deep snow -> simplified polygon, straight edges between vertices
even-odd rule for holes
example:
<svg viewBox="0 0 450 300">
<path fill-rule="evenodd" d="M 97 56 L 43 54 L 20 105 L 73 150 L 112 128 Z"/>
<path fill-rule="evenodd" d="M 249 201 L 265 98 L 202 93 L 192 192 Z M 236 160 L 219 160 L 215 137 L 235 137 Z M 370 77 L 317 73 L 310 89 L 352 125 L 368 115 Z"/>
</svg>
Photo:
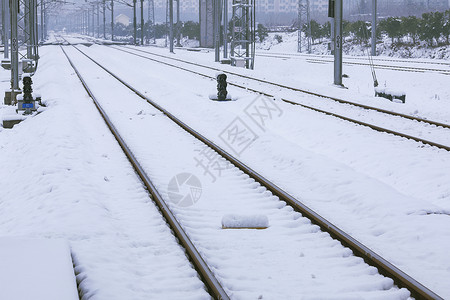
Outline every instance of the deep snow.
<svg viewBox="0 0 450 300">
<path fill-rule="evenodd" d="M 208 95 L 215 90 L 215 82 L 101 46 L 80 47 L 107 64 L 122 77 L 230 152 L 237 146 L 225 137 L 224 132 L 243 123 L 255 135 L 253 141 L 238 151 L 240 159 L 445 298 L 449 297 L 450 261 L 446 250 L 450 245 L 450 212 L 449 156 L 446 152 L 388 135 L 276 101 L 280 112 L 260 127 L 245 113 L 258 96 L 232 87 L 228 89 L 238 101 L 219 103 L 208 100 Z M 77 278 L 88 299 L 147 299 L 151 297 L 194 299 L 208 298 L 203 286 L 149 199 L 147 194 L 83 90 L 57 46 L 43 47 L 40 69 L 33 79 L 48 105 L 41 114 L 26 120 L 11 130 L 0 129 L 0 236 L 68 238 L 77 268 Z M 111 86 L 108 77 L 71 51 L 83 65 L 92 85 L 99 86 L 105 106 L 109 108 L 157 186 L 170 204 L 169 181 L 182 171 L 196 174 L 202 185 L 202 195 L 193 205 L 185 208 L 170 205 L 232 296 L 237 299 L 253 299 L 261 296 L 265 299 L 296 298 L 344 298 L 404 299 L 409 295 L 406 291 L 393 289 L 391 280 L 382 277 L 304 219 L 213 153 L 206 154 L 226 167 L 220 172 L 214 169 L 215 180 L 197 161 L 205 158 L 202 146 L 146 104 L 135 102 L 133 94 Z M 301 60 L 275 60 L 271 58 L 258 58 L 257 70 L 240 72 L 358 98 L 362 101 L 409 112 L 419 111 L 427 117 L 449 121 L 448 92 L 443 75 L 411 74 L 399 76 L 396 72 L 384 71 L 384 77 L 405 82 L 407 93 L 415 94 L 405 106 L 373 99 L 365 68 L 347 67 L 349 91 L 337 91 L 330 84 L 329 66 L 312 64 Z M 248 213 L 268 215 L 270 228 L 260 231 L 227 231 L 220 228 L 223 215 Z M 212 64 L 212 53 L 195 53 L 176 51 L 176 56 Z M 2 87 L 7 88 L 9 73 L 2 70 Z M 3 115 L 12 113 L 11 108 L 0 106 Z M 148 49 L 166 55 L 167 49 Z M 439 99 L 430 97 L 434 93 L 439 94 Z"/>
</svg>

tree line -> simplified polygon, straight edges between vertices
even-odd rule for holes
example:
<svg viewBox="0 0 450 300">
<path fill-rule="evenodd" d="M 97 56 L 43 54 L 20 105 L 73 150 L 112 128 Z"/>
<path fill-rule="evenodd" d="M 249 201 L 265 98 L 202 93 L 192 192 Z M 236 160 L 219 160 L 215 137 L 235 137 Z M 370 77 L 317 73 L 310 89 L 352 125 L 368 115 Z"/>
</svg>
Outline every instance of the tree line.
<svg viewBox="0 0 450 300">
<path fill-rule="evenodd" d="M 450 45 L 450 10 L 442 12 L 431 12 L 425 13 L 420 17 L 413 16 L 399 17 L 390 17 L 379 20 L 377 30 L 377 35 L 379 39 L 383 34 L 390 38 L 393 44 L 407 44 L 416 45 L 420 42 L 423 42 L 430 46 Z M 365 45 L 370 42 L 371 32 L 371 23 L 366 21 L 359 21 L 351 22 L 343 20 L 343 37 Z M 331 38 L 331 26 L 330 21 L 320 25 L 316 20 L 311 20 L 311 39 L 313 44 Z M 182 36 L 192 39 L 200 39 L 200 27 L 198 22 L 188 21 L 186 22 L 181 22 L 178 29 L 175 24 L 174 35 L 179 30 Z M 156 24 L 153 26 L 147 22 L 144 27 L 145 33 L 149 32 L 151 38 L 163 38 L 168 32 L 168 28 L 167 24 Z M 133 34 L 133 25 L 125 26 L 121 24 L 116 24 L 114 29 L 116 36 L 129 36 Z M 258 24 L 256 31 L 256 37 L 261 43 L 268 35 L 268 30 L 263 24 Z M 306 24 L 301 30 L 308 35 L 309 30 Z M 298 27 L 294 24 L 292 27 L 293 31 Z M 138 33 L 141 28 L 138 26 Z"/>
<path fill-rule="evenodd" d="M 187 37 L 190 39 L 200 39 L 200 26 L 198 22 L 188 21 L 186 22 L 180 22 L 179 29 L 174 23 L 174 35 L 176 35 L 178 29 L 183 37 Z M 151 22 L 146 22 L 144 25 L 144 33 L 149 35 L 150 38 L 164 38 L 168 34 L 169 30 L 169 26 L 166 24 L 155 24 L 153 27 Z M 120 23 L 116 23 L 114 26 L 114 33 L 116 37 L 129 37 L 133 35 L 134 29 L 132 24 L 126 26 Z M 137 31 L 139 37 L 140 35 L 140 24 L 137 24 Z"/>
<path fill-rule="evenodd" d="M 392 44 L 409 44 L 416 45 L 420 42 L 424 42 L 429 46 L 433 46 L 450 45 L 450 10 L 443 12 L 433 12 L 425 13 L 420 17 L 413 16 L 401 17 L 390 17 L 379 20 L 377 30 L 377 37 L 380 38 L 384 34 L 391 39 Z M 364 21 L 357 21 L 353 22 L 343 21 L 343 37 L 347 37 L 359 43 L 366 43 L 370 42 L 371 32 L 371 23 Z M 331 26 L 330 22 L 320 24 L 314 20 L 311 20 L 311 39 L 313 43 L 320 42 L 325 38 L 330 38 L 331 34 Z M 308 35 L 308 27 L 304 26 L 301 30 Z"/>
</svg>

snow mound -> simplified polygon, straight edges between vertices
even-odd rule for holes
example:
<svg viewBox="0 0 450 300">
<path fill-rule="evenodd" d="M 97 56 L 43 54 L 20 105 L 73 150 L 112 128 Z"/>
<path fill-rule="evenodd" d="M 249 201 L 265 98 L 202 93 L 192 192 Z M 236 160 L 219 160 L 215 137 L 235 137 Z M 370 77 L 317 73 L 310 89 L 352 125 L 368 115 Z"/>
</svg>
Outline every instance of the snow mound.
<svg viewBox="0 0 450 300">
<path fill-rule="evenodd" d="M 58 299 L 71 300 L 75 300 L 79 299 L 71 257 L 69 246 L 67 241 L 56 239 L 22 239 L 7 237 L 2 237 L 0 240 L 0 282 L 5 283 L 2 287 L 1 298 L 5 299 L 26 300 L 30 299 L 39 300 Z"/>
<path fill-rule="evenodd" d="M 241 228 L 260 229 L 264 229 L 269 227 L 269 221 L 267 216 L 263 215 L 243 215 L 227 214 L 222 219 L 222 229 L 235 228 Z"/>
</svg>

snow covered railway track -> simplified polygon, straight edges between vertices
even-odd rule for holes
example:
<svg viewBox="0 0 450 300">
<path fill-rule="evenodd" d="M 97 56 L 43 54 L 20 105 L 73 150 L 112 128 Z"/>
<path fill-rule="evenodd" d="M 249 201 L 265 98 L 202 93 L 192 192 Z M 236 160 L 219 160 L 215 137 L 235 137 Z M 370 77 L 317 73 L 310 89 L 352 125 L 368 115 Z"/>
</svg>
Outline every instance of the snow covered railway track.
<svg viewBox="0 0 450 300">
<path fill-rule="evenodd" d="M 395 71 L 409 72 L 422 73 L 428 72 L 432 73 L 436 73 L 444 75 L 450 75 L 450 70 L 439 69 L 429 68 L 417 67 L 413 67 L 397 65 L 393 66 L 377 64 L 373 64 L 374 69 L 379 69 Z M 333 60 L 325 59 L 311 59 L 309 58 L 305 61 L 312 63 L 333 63 Z M 370 66 L 370 64 L 365 62 L 354 62 L 344 61 L 343 64 L 347 65 L 351 65 Z M 269 55 L 265 57 L 270 57 Z"/>
<path fill-rule="evenodd" d="M 287 202 L 296 210 L 302 213 L 302 215 L 308 218 L 314 223 L 319 225 L 323 231 L 327 232 L 333 237 L 352 250 L 357 255 L 361 257 L 370 264 L 378 268 L 380 273 L 392 278 L 399 286 L 408 288 L 417 299 L 440 299 L 440 297 L 410 277 L 381 257 L 326 220 L 294 198 L 232 156 L 216 145 L 211 141 L 207 139 L 159 105 L 155 103 L 130 85 L 119 78 L 102 65 L 84 53 L 86 57 L 112 76 L 130 89 L 141 98 L 145 100 L 186 131 L 214 150 L 256 181 L 280 199 Z"/>
<path fill-rule="evenodd" d="M 284 102 L 331 116 L 356 124 L 368 127 L 374 130 L 408 139 L 445 150 L 450 151 L 450 146 L 446 137 L 450 137 L 450 124 L 434 121 L 366 105 L 357 103 L 288 86 L 259 79 L 226 70 L 226 74 L 268 85 L 277 87 L 296 92 L 300 92 L 317 97 L 321 99 L 332 100 L 332 104 L 336 106 L 331 109 L 325 105 L 317 104 L 312 105 L 301 103 L 297 100 L 281 98 Z M 115 47 L 111 48 L 133 55 L 198 75 L 206 78 L 215 79 L 214 75 L 201 71 L 153 58 L 140 54 L 143 53 L 161 58 L 215 71 L 223 71 L 220 69 L 208 66 L 142 50 L 128 47 L 126 49 Z M 251 88 L 245 83 L 229 82 L 227 84 L 270 97 L 275 97 L 275 95 L 264 91 L 260 88 Z M 391 128 L 387 128 L 385 124 L 390 124 Z M 348 108 L 355 109 L 349 112 Z M 426 139 L 422 136 L 428 136 Z"/>
<path fill-rule="evenodd" d="M 157 205 L 165 219 L 185 250 L 206 286 L 215 299 L 230 299 L 209 268 L 171 211 L 153 184 L 136 158 L 131 151 L 98 101 L 72 61 L 62 46 L 61 48 L 83 85 L 86 91 L 92 99 L 94 103 L 108 127 L 118 142 L 141 180 L 152 196 L 152 198 Z"/>
<path fill-rule="evenodd" d="M 441 73 L 445 75 L 450 75 L 450 64 L 443 62 L 407 61 L 409 60 L 393 59 L 384 59 L 380 57 L 372 57 L 373 61 L 375 62 L 374 66 L 379 68 L 386 69 L 390 69 L 399 71 L 422 72 L 430 72 Z M 333 58 L 330 56 L 307 54 L 299 55 L 301 54 L 285 53 L 256 53 L 257 56 L 272 58 L 285 59 L 287 58 L 304 59 L 311 62 L 333 62 Z M 346 56 L 342 59 L 344 64 L 355 65 L 371 65 L 367 62 L 366 62 L 364 57 L 352 57 Z M 420 67 L 399 65 L 392 65 L 392 63 L 409 64 L 426 65 L 433 66 L 443 66 L 447 68 Z M 387 64 L 380 64 L 385 63 Z"/>
</svg>

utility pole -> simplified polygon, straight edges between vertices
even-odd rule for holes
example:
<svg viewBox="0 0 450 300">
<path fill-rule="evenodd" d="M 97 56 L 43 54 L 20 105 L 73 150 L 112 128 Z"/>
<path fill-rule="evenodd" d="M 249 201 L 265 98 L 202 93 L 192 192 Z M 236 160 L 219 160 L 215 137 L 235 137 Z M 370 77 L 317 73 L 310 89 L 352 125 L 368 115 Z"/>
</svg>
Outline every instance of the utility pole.
<svg viewBox="0 0 450 300">
<path fill-rule="evenodd" d="M 174 51 L 174 43 L 173 38 L 174 40 L 173 23 L 173 0 L 169 0 L 169 24 L 170 22 L 169 34 L 170 52 L 173 53 Z"/>
<path fill-rule="evenodd" d="M 39 59 L 38 52 L 38 15 L 37 4 L 37 0 L 32 0 L 32 27 L 31 25 L 32 33 L 33 51 L 34 57 L 33 56 L 34 61 Z"/>
<path fill-rule="evenodd" d="M 141 5 L 140 7 L 141 11 L 140 9 L 141 17 L 141 45 L 144 45 L 144 17 L 143 6 L 144 0 L 142 0 L 140 1 Z"/>
<path fill-rule="evenodd" d="M 9 0 L 3 0 L 2 3 L 2 28 L 3 32 L 2 36 L 3 38 L 4 52 L 4 58 L 7 59 L 9 58 L 9 38 L 10 32 L 9 34 L 10 28 L 10 15 Z"/>
<path fill-rule="evenodd" d="M 43 2 L 43 13 L 44 17 L 43 26 L 43 39 L 45 40 L 47 37 L 47 28 L 48 30 L 47 25 L 48 20 L 47 17 L 46 4 L 47 3 Z"/>
<path fill-rule="evenodd" d="M 150 37 L 152 33 L 153 35 L 153 43 L 155 43 L 154 29 L 155 21 L 154 5 L 154 1 L 153 0 L 149 0 L 148 11 L 148 21 L 149 25 L 147 35 L 148 33 L 148 39 L 150 44 Z"/>
<path fill-rule="evenodd" d="M 44 5 L 43 0 L 40 1 L 41 11 L 40 15 L 41 19 L 41 40 L 44 41 Z"/>
<path fill-rule="evenodd" d="M 30 29 L 32 25 L 29 17 L 31 12 L 30 9 L 30 2 L 29 0 L 25 0 L 24 3 L 24 14 L 23 18 L 24 24 L 23 32 L 27 51 L 26 50 L 27 55 L 26 55 L 28 59 L 30 59 L 32 55 L 32 49 L 31 34 Z M 20 7 L 20 3 L 19 1 L 19 5 Z"/>
<path fill-rule="evenodd" d="M 95 37 L 95 5 L 93 2 L 91 6 L 92 8 L 92 37 Z"/>
<path fill-rule="evenodd" d="M 298 52 L 301 52 L 305 49 L 307 53 L 311 53 L 311 31 L 310 8 L 310 0 L 298 0 Z M 306 36 L 303 36 L 302 31 L 304 27 L 308 31 L 303 34 Z"/>
<path fill-rule="evenodd" d="M 215 62 L 219 62 L 220 60 L 220 9 L 220 4 L 221 0 L 214 0 L 213 4 L 214 8 L 213 20 L 214 28 L 214 38 L 215 58 Z"/>
<path fill-rule="evenodd" d="M 231 20 L 232 26 L 231 47 L 230 52 L 232 66 L 239 66 L 254 69 L 255 47 L 255 30 L 256 26 L 255 19 L 255 0 L 233 0 L 232 5 L 232 16 Z"/>
<path fill-rule="evenodd" d="M 97 3 L 97 38 L 100 38 L 100 4 L 98 0 Z"/>
<path fill-rule="evenodd" d="M 228 0 L 224 0 L 224 7 L 223 14 L 224 12 L 223 19 L 223 46 L 224 54 L 223 52 L 224 58 L 227 58 L 228 56 Z"/>
<path fill-rule="evenodd" d="M 111 0 L 111 39 L 113 42 L 114 38 L 114 0 Z"/>
<path fill-rule="evenodd" d="M 136 9 L 136 4 L 137 0 L 133 0 L 133 22 L 134 32 L 133 36 L 134 44 L 135 46 L 137 43 L 137 30 Z"/>
<path fill-rule="evenodd" d="M 102 6 L 103 12 L 103 38 L 106 39 L 106 14 L 105 16 L 106 10 L 106 0 L 102 0 L 103 2 L 103 8 Z"/>
<path fill-rule="evenodd" d="M 377 0 L 372 0 L 372 23 L 371 42 L 371 54 L 372 56 L 376 56 L 376 44 L 377 40 L 376 36 L 377 26 Z"/>
<path fill-rule="evenodd" d="M 180 0 L 176 0 L 177 2 L 177 18 L 176 25 L 177 43 L 177 47 L 181 47 L 180 38 L 181 40 L 181 31 L 180 14 Z"/>
<path fill-rule="evenodd" d="M 83 28 L 82 33 L 83 35 L 87 35 L 87 28 L 88 24 L 87 11 L 86 9 L 83 9 L 83 13 L 82 11 L 83 17 Z"/>
<path fill-rule="evenodd" d="M 18 12 L 19 6 L 18 8 L 19 2 L 17 1 L 11 1 L 10 6 L 10 17 L 11 39 L 11 103 L 14 103 L 16 99 L 16 94 L 20 93 L 19 84 L 19 67 L 18 36 L 18 26 L 17 18 Z"/>
<path fill-rule="evenodd" d="M 334 30 L 334 84 L 339 86 L 343 86 L 342 83 L 342 25 L 342 17 L 343 13 L 342 6 L 342 0 L 334 0 L 334 25 L 335 23 Z"/>
</svg>

